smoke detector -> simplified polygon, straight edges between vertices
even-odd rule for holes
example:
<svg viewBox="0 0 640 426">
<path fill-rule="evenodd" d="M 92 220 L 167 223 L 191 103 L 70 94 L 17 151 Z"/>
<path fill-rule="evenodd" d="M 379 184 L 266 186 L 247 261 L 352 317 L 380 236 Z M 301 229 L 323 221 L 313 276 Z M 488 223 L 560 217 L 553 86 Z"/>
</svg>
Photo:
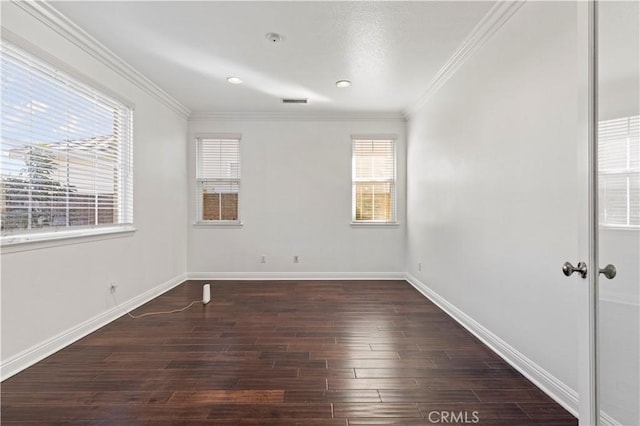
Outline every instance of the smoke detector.
<svg viewBox="0 0 640 426">
<path fill-rule="evenodd" d="M 282 36 L 276 33 L 269 33 L 264 37 L 272 44 L 276 44 L 282 41 Z"/>
</svg>

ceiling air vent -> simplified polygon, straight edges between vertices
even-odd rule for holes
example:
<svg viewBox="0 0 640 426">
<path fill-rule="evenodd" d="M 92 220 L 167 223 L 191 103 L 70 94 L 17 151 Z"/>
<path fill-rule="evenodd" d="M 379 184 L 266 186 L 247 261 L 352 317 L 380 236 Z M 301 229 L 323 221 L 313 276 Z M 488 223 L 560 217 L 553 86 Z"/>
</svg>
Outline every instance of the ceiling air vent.
<svg viewBox="0 0 640 426">
<path fill-rule="evenodd" d="M 290 98 L 283 98 L 282 101 L 285 104 L 306 104 L 308 103 L 308 99 L 304 98 L 300 99 Z"/>
</svg>

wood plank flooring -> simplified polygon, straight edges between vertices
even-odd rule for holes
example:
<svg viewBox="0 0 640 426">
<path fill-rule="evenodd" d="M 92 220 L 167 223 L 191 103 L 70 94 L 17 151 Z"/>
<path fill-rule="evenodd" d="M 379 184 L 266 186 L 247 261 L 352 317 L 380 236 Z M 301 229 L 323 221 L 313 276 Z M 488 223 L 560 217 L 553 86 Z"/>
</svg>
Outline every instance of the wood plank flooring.
<svg viewBox="0 0 640 426">
<path fill-rule="evenodd" d="M 181 313 L 132 319 L 126 315 L 1 384 L 1 424 L 177 425 L 181 424 L 310 426 L 463 424 L 506 425 L 577 425 L 576 419 L 478 341 L 404 281 L 305 281 L 223 282 L 212 282 L 212 302 L 205 306 L 199 304 Z M 176 309 L 201 298 L 203 281 L 188 281 L 140 308 L 135 313 Z"/>
</svg>

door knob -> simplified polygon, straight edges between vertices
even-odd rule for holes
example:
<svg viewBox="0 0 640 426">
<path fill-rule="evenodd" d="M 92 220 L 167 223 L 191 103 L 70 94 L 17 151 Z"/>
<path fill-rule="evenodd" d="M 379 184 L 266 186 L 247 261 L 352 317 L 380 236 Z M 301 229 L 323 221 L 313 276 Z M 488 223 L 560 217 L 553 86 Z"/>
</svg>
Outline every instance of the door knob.
<svg viewBox="0 0 640 426">
<path fill-rule="evenodd" d="M 587 274 L 587 267 L 586 263 L 582 262 L 579 262 L 577 266 L 575 267 L 569 262 L 568 261 L 563 264 L 562 270 L 565 276 L 571 276 L 574 272 L 578 272 L 580 274 L 581 278 L 586 278 Z"/>
<path fill-rule="evenodd" d="M 605 266 L 605 268 L 599 270 L 599 273 L 604 275 L 607 279 L 612 279 L 616 276 L 617 272 L 615 266 L 611 264 L 609 264 Z"/>
</svg>

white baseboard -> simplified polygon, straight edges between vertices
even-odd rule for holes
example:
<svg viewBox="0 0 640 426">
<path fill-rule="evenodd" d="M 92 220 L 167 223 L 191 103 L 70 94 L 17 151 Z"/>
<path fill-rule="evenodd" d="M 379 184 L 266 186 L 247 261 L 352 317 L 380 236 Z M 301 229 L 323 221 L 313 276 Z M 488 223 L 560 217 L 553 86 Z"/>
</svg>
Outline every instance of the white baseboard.
<svg viewBox="0 0 640 426">
<path fill-rule="evenodd" d="M 188 279 L 237 280 L 407 280 L 411 285 L 474 335 L 497 354 L 575 416 L 577 416 L 578 394 L 555 377 L 453 305 L 410 274 L 391 272 L 360 273 L 348 272 L 338 272 L 332 273 L 318 272 L 193 272 L 178 276 L 49 339 L 3 361 L 0 365 L 0 380 L 4 380 L 12 376 L 118 318 L 127 312 L 136 308 L 182 283 Z M 617 424 L 608 416 L 604 415 L 605 424 Z"/>
<path fill-rule="evenodd" d="M 182 274 L 141 294 L 75 326 L 55 336 L 29 348 L 3 361 L 0 365 L 0 380 L 4 380 L 16 374 L 89 334 L 113 321 L 129 311 L 138 307 L 182 283 L 187 279 L 187 274 Z"/>
<path fill-rule="evenodd" d="M 189 279 L 218 280 L 321 280 L 405 280 L 407 275 L 403 272 L 191 272 L 187 274 Z"/>
<path fill-rule="evenodd" d="M 526 377 L 573 415 L 578 416 L 578 393 L 511 346 L 506 342 L 474 320 L 413 276 L 407 273 L 406 280 L 417 290 L 439 307 L 491 349 L 504 360 Z"/>
</svg>

